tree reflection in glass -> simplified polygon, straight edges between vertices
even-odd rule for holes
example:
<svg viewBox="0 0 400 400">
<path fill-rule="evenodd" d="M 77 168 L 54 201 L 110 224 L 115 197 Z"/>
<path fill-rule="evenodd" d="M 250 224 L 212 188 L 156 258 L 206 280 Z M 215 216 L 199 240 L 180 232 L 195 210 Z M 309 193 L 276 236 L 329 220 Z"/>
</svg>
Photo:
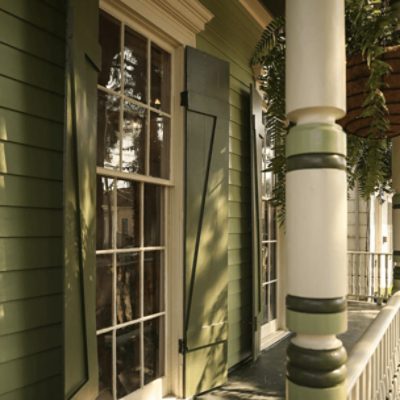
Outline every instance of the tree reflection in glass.
<svg viewBox="0 0 400 400">
<path fill-rule="evenodd" d="M 170 54 L 160 48 L 153 43 L 152 42 L 151 49 L 151 106 L 167 113 L 170 113 L 170 103 L 171 81 L 170 82 L 171 69 Z"/>
<path fill-rule="evenodd" d="M 96 290 L 97 294 L 96 299 L 96 328 L 100 329 L 112 326 L 112 297 L 113 289 L 112 291 L 113 273 L 113 255 L 96 255 Z"/>
<path fill-rule="evenodd" d="M 139 253 L 129 253 L 125 254 L 119 254 L 117 257 L 117 294 L 116 298 L 117 304 L 117 323 L 124 323 L 136 319 L 140 317 L 140 257 Z"/>
<path fill-rule="evenodd" d="M 124 78 L 124 95 L 146 104 L 147 98 L 147 39 L 130 29 L 126 27 L 125 32 L 124 61 L 124 68 L 123 72 Z"/>
<path fill-rule="evenodd" d="M 145 143 L 147 111 L 146 109 L 130 102 L 125 101 L 122 137 L 122 171 L 125 172 L 145 174 Z"/>
<path fill-rule="evenodd" d="M 119 144 L 119 132 L 120 100 L 117 96 L 110 95 L 100 90 L 98 92 L 98 118 L 97 139 L 98 143 L 97 148 L 97 165 L 102 167 L 115 169 L 119 167 L 119 159 L 120 155 Z"/>
<path fill-rule="evenodd" d="M 164 271 L 162 259 L 162 253 L 159 251 L 146 251 L 144 254 L 144 279 L 143 277 L 144 297 L 146 300 L 144 303 L 144 315 L 146 316 L 164 311 Z"/>
<path fill-rule="evenodd" d="M 99 74 L 98 83 L 102 86 L 117 92 L 121 90 L 121 73 L 120 69 L 121 63 L 120 32 L 121 31 L 120 22 L 115 19 L 108 14 L 100 10 L 99 35 L 99 40 L 102 51 L 102 67 Z"/>
<path fill-rule="evenodd" d="M 144 383 L 146 384 L 157 378 L 162 376 L 164 373 L 163 369 L 164 361 L 164 317 L 160 317 L 144 322 L 144 364 L 145 368 L 144 373 Z"/>
<path fill-rule="evenodd" d="M 140 197 L 139 184 L 133 181 L 117 180 L 117 187 L 117 246 L 118 248 L 139 247 L 140 245 Z"/>
<path fill-rule="evenodd" d="M 154 112 L 151 112 L 150 123 L 150 175 L 156 177 L 168 179 L 169 177 L 169 169 L 170 159 L 169 155 L 170 149 L 170 118 L 162 116 Z"/>
<path fill-rule="evenodd" d="M 112 239 L 113 235 L 112 226 L 113 217 L 112 214 L 114 206 L 114 188 L 115 180 L 99 176 L 97 176 L 96 222 L 96 250 L 107 249 L 112 249 Z"/>
<path fill-rule="evenodd" d="M 99 396 L 96 398 L 103 400 L 113 400 L 112 368 L 112 332 L 104 334 L 97 337 L 98 360 L 99 376 Z"/>
<path fill-rule="evenodd" d="M 120 398 L 132 392 L 140 387 L 140 369 L 141 371 L 140 362 L 140 324 L 136 324 L 127 328 L 117 330 L 116 340 L 117 358 L 117 397 Z"/>
</svg>

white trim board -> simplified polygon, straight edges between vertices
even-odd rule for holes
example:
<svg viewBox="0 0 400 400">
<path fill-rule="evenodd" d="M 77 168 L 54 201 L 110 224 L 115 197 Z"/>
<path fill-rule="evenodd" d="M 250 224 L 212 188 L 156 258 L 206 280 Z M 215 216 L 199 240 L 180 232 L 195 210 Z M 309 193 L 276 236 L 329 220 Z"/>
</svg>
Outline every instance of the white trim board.
<svg viewBox="0 0 400 400">
<path fill-rule="evenodd" d="M 211 20 L 214 16 L 206 7 L 201 4 L 199 0 L 107 0 L 107 3 L 129 14 L 129 17 L 134 20 L 140 17 L 140 24 L 148 23 L 148 28 L 152 27 L 153 30 L 166 33 L 164 39 L 175 45 L 185 45 L 196 46 L 196 35 L 205 29 L 205 24 Z M 105 1 L 101 0 L 100 5 Z"/>
<path fill-rule="evenodd" d="M 264 29 L 271 21 L 272 17 L 268 12 L 260 3 L 258 0 L 239 0 L 240 3 L 247 11 L 259 25 L 261 27 Z"/>
</svg>

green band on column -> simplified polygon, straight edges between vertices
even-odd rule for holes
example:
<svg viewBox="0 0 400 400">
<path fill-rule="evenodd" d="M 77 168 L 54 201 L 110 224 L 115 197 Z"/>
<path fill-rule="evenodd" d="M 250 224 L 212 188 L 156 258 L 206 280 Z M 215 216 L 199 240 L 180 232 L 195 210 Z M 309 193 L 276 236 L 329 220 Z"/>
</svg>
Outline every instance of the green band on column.
<svg viewBox="0 0 400 400">
<path fill-rule="evenodd" d="M 289 157 L 286 161 L 286 167 L 288 172 L 301 169 L 327 169 L 325 168 L 333 169 L 346 170 L 346 160 L 344 156 L 337 154 L 329 154 L 311 153 L 309 154 L 302 154 Z"/>
<path fill-rule="evenodd" d="M 394 258 L 395 257 L 399 257 L 400 255 L 400 250 L 394 250 L 393 253 Z"/>
<path fill-rule="evenodd" d="M 304 369 L 320 372 L 324 372 L 333 371 L 339 368 L 347 362 L 347 354 L 345 348 L 342 346 L 338 348 L 327 350 L 319 350 L 304 348 L 291 343 L 290 343 L 287 349 L 288 362 L 293 366 Z"/>
<path fill-rule="evenodd" d="M 286 395 L 288 399 L 293 400 L 341 400 L 347 398 L 347 386 L 344 382 L 339 385 L 329 388 L 314 388 L 297 385 L 288 379 L 287 378 L 286 385 Z"/>
<path fill-rule="evenodd" d="M 347 305 L 347 301 L 345 297 L 334 298 L 330 299 L 324 299 L 308 298 L 290 295 L 286 295 L 286 306 L 289 310 L 308 313 L 337 313 L 346 310 Z"/>
<path fill-rule="evenodd" d="M 318 388 L 327 388 L 335 386 L 345 381 L 347 372 L 345 366 L 343 365 L 336 369 L 331 371 L 319 371 L 307 370 L 303 368 L 299 368 L 290 364 L 287 364 L 287 376 L 292 382 L 297 384 L 303 386 Z"/>
<path fill-rule="evenodd" d="M 345 156 L 346 154 L 346 136 L 342 129 L 339 125 L 335 124 L 311 123 L 313 124 L 303 124 L 291 128 L 286 141 L 286 157 L 288 157 L 300 154 L 321 153 L 339 154 Z"/>
<path fill-rule="evenodd" d="M 326 335 L 344 333 L 347 329 L 347 313 L 345 312 L 324 314 L 313 314 L 293 311 L 287 308 L 286 315 L 287 325 L 290 330 L 297 333 L 320 335 Z"/>
</svg>

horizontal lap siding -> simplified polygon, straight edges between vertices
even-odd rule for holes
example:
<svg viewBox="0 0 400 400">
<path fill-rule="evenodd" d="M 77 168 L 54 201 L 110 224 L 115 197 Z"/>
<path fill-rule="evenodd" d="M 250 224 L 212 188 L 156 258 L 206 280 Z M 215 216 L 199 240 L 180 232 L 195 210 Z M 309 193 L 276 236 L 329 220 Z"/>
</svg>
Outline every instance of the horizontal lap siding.
<svg viewBox="0 0 400 400">
<path fill-rule="evenodd" d="M 228 366 L 231 367 L 248 357 L 251 353 L 252 328 L 251 327 L 252 303 L 251 278 L 252 280 L 251 261 L 250 166 L 249 117 L 249 85 L 253 82 L 250 60 L 256 43 L 262 31 L 251 18 L 237 0 L 200 0 L 214 15 L 214 19 L 207 24 L 205 31 L 197 36 L 197 48 L 217 57 L 227 60 L 230 64 L 230 106 L 229 169 L 229 219 L 228 266 L 229 270 L 228 307 L 229 334 L 228 343 Z"/>
<path fill-rule="evenodd" d="M 62 185 L 65 53 L 65 18 L 64 1 L 46 0 L 0 0 L 0 123 L 0 400 L 25 400 L 62 399 L 62 230 Z"/>
</svg>

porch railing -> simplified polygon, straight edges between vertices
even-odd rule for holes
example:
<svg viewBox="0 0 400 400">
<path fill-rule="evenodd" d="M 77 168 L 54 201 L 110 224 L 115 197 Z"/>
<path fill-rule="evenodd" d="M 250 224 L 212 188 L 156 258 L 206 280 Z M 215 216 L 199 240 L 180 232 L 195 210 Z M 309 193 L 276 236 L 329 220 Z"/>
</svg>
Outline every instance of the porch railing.
<svg viewBox="0 0 400 400">
<path fill-rule="evenodd" d="M 348 251 L 348 288 L 349 298 L 359 300 L 373 300 L 380 302 L 389 298 L 391 292 L 393 280 L 393 267 L 392 254 L 386 253 L 377 253 L 358 251 Z"/>
<path fill-rule="evenodd" d="M 396 400 L 400 399 L 400 311 L 400 292 L 397 292 L 391 297 L 386 305 L 371 324 L 350 353 L 347 365 L 348 375 L 348 400 Z"/>
</svg>

